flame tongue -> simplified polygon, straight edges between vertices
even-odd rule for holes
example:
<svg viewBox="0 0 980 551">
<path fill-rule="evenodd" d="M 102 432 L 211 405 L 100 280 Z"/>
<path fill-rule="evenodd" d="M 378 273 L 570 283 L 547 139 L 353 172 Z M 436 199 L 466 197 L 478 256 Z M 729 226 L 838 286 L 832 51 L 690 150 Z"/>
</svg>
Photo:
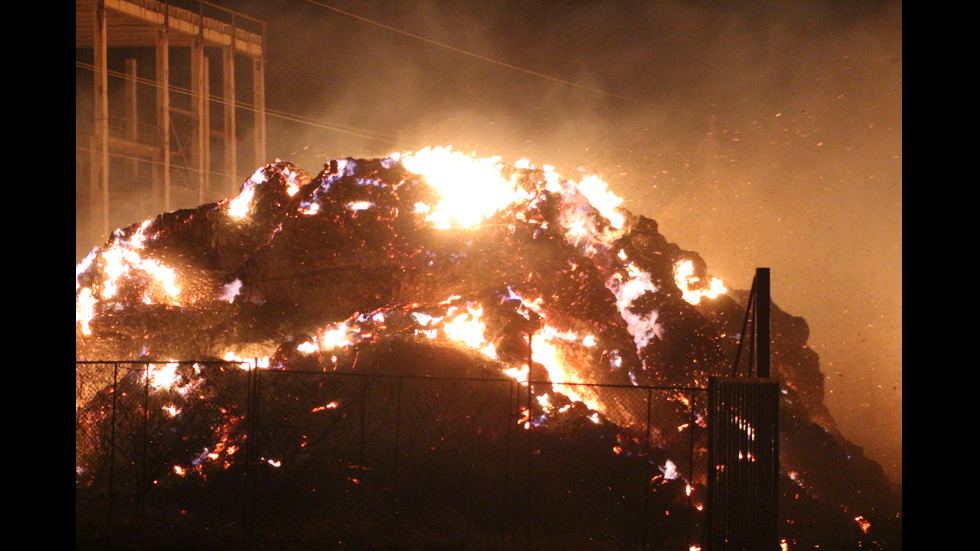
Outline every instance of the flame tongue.
<svg viewBox="0 0 980 551">
<path fill-rule="evenodd" d="M 440 229 L 448 229 L 453 227 L 472 228 L 498 211 L 517 201 L 531 199 L 520 193 L 514 183 L 503 177 L 501 173 L 503 166 L 499 158 L 473 158 L 447 148 L 426 148 L 415 153 L 408 153 L 400 156 L 401 163 L 410 171 L 422 175 L 426 183 L 435 189 L 440 198 L 436 205 L 426 206 L 426 219 Z"/>
</svg>

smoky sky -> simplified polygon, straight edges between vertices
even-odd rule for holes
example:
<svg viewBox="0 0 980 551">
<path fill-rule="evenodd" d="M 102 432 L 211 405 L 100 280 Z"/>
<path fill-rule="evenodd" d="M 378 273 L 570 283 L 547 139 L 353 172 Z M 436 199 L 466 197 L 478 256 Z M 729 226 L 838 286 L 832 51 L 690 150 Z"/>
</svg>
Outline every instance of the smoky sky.
<svg viewBox="0 0 980 551">
<path fill-rule="evenodd" d="M 462 151 L 553 166 L 573 180 L 582 172 L 600 174 L 630 211 L 656 220 L 667 239 L 704 257 L 710 273 L 735 288 L 748 289 L 756 267 L 771 268 L 773 301 L 783 310 L 806 319 L 826 380 L 826 401 L 843 433 L 881 463 L 892 478 L 901 482 L 902 372 L 902 2 L 825 0 L 777 1 L 500 0 L 483 2 L 342 0 L 216 1 L 267 22 L 267 161 L 284 158 L 315 174 L 333 157 L 372 157 L 446 144 Z"/>
</svg>

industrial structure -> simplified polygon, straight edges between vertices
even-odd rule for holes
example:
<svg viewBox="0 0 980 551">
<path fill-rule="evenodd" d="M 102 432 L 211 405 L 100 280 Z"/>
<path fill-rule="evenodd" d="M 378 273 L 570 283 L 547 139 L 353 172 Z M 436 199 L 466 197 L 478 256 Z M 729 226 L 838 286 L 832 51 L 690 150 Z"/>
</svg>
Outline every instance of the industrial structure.
<svg viewBox="0 0 980 551">
<path fill-rule="evenodd" d="M 112 229 L 137 222 L 162 211 L 201 204 L 236 194 L 243 179 L 241 168 L 248 172 L 265 162 L 265 23 L 201 0 L 76 0 L 76 256 L 105 241 Z"/>
<path fill-rule="evenodd" d="M 768 268 L 757 268 L 750 293 L 732 377 L 711 377 L 708 390 L 708 433 L 707 502 L 705 522 L 705 551 L 749 551 L 778 550 L 779 454 L 779 415 L 780 387 L 778 379 L 771 376 L 770 272 Z M 749 376 L 738 376 L 739 360 L 743 345 L 749 346 Z"/>
</svg>

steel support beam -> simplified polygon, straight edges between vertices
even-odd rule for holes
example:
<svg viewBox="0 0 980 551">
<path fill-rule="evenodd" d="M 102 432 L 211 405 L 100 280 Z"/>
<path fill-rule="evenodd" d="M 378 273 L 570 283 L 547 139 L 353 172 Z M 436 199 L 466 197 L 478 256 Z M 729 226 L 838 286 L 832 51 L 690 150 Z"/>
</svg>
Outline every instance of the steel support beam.
<svg viewBox="0 0 980 551">
<path fill-rule="evenodd" d="M 160 166 L 159 168 L 163 190 L 164 212 L 172 212 L 171 167 L 170 122 L 170 105 L 169 36 L 165 30 L 158 33 L 156 44 L 156 80 L 157 98 L 156 102 L 158 141 L 161 152 Z"/>
<path fill-rule="evenodd" d="M 265 97 L 264 74 L 265 60 L 262 58 L 253 58 L 253 85 L 254 119 L 255 165 L 257 167 L 266 164 L 266 130 L 265 107 Z"/>
<path fill-rule="evenodd" d="M 191 94 L 195 124 L 195 131 L 192 137 L 192 162 L 198 184 L 198 204 L 204 204 L 206 199 L 208 163 L 209 122 L 208 117 L 208 104 L 209 96 L 207 72 L 208 65 L 203 40 L 195 40 L 191 49 Z"/>
<path fill-rule="evenodd" d="M 235 51 L 231 48 L 224 48 L 223 53 L 223 86 L 224 124 L 223 132 L 224 140 L 224 172 L 230 183 L 232 194 L 237 193 L 239 184 L 237 176 L 236 106 L 235 67 Z"/>
</svg>

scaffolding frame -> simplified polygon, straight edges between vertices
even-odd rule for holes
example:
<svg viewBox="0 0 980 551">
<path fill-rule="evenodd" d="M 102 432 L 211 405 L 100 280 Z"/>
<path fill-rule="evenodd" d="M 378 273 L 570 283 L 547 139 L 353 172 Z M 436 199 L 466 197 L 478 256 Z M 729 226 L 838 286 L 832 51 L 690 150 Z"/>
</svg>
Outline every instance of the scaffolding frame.
<svg viewBox="0 0 980 551">
<path fill-rule="evenodd" d="M 253 125 L 254 167 L 264 163 L 266 147 L 265 96 L 264 92 L 266 23 L 201 0 L 76 0 L 76 48 L 93 50 L 92 72 L 94 77 L 91 131 L 76 121 L 76 147 L 87 152 L 88 170 L 79 176 L 88 179 L 88 186 L 75 189 L 85 194 L 91 241 L 100 242 L 109 237 L 115 176 L 110 170 L 110 157 L 149 163 L 154 168 L 148 182 L 134 171 L 130 175 L 161 198 L 164 211 L 172 211 L 176 206 L 173 177 L 175 168 L 183 169 L 197 181 L 186 182 L 195 188 L 198 204 L 205 203 L 210 187 L 220 188 L 223 197 L 236 193 L 242 180 L 238 173 L 239 156 L 238 111 L 244 108 L 235 86 L 237 58 L 245 56 L 251 69 Z M 171 74 L 171 50 L 184 47 L 190 51 L 190 109 L 174 106 L 171 97 L 176 87 Z M 109 71 L 109 51 L 114 48 L 153 49 L 155 62 L 153 78 L 137 77 L 136 59 L 125 59 L 125 71 Z M 149 138 L 138 134 L 137 84 L 146 84 L 155 88 L 154 130 Z M 121 101 L 109 91 L 109 74 L 124 78 L 124 132 L 110 130 L 110 102 Z M 187 116 L 194 126 L 183 145 L 175 132 L 172 117 L 176 114 Z M 211 90 L 210 62 L 220 59 L 222 80 Z M 220 167 L 213 167 L 211 138 L 221 141 Z M 222 122 L 218 128 L 211 127 L 211 107 L 222 109 Z M 220 55 L 209 57 L 205 50 L 220 51 Z"/>
</svg>

